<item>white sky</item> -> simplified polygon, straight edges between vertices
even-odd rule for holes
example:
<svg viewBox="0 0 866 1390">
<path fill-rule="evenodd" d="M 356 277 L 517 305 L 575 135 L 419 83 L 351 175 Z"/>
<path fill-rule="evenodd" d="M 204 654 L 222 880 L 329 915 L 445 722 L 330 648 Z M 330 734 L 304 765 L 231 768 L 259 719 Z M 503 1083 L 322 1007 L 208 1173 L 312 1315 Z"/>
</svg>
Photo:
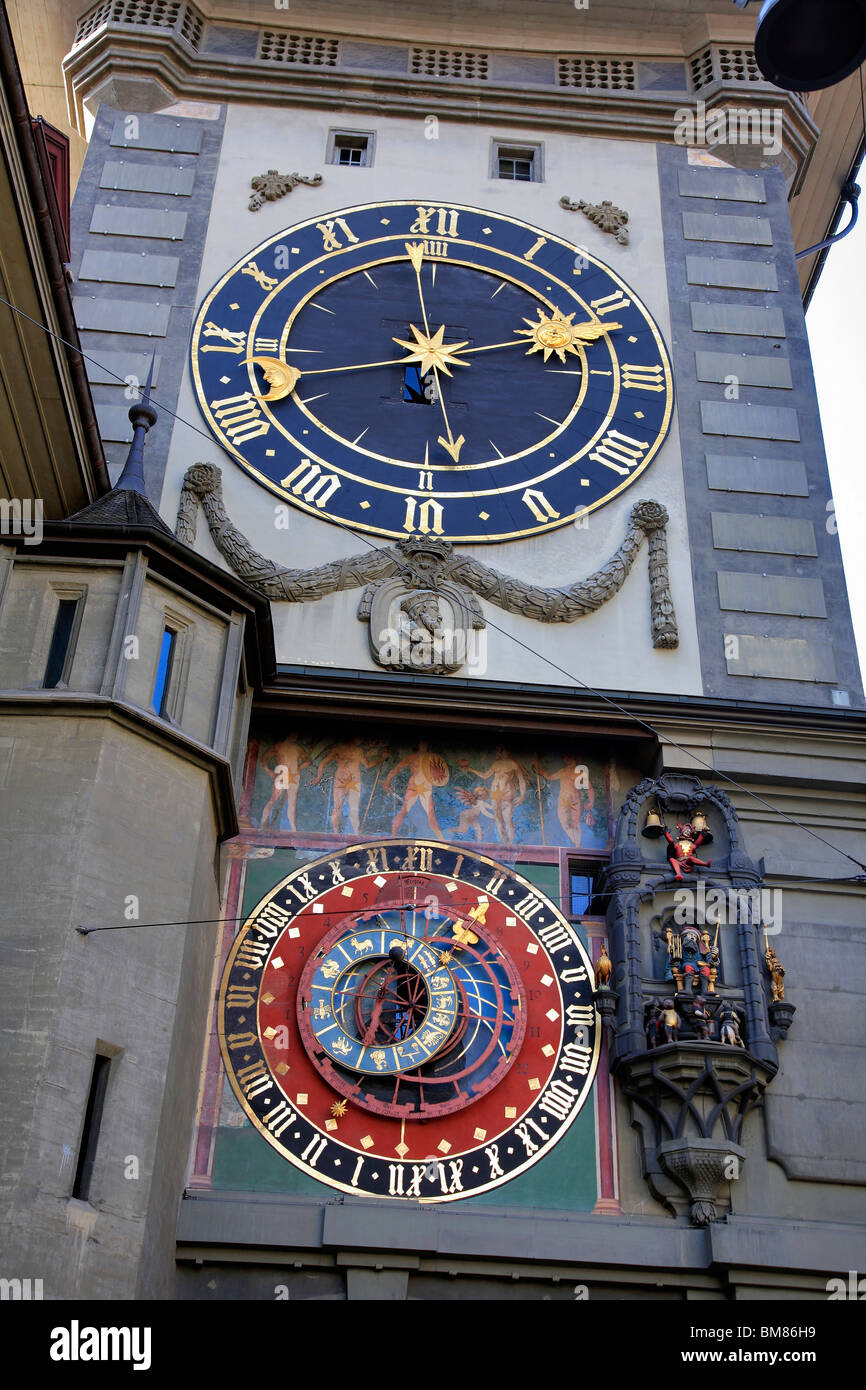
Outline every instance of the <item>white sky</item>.
<svg viewBox="0 0 866 1390">
<path fill-rule="evenodd" d="M 839 535 L 862 670 L 866 667 L 866 500 L 866 445 L 858 423 L 861 411 L 866 410 L 866 340 L 863 326 L 866 321 L 866 191 L 859 222 L 850 236 L 831 248 L 806 317 Z M 846 225 L 850 215 L 846 211 L 842 219 Z"/>
</svg>

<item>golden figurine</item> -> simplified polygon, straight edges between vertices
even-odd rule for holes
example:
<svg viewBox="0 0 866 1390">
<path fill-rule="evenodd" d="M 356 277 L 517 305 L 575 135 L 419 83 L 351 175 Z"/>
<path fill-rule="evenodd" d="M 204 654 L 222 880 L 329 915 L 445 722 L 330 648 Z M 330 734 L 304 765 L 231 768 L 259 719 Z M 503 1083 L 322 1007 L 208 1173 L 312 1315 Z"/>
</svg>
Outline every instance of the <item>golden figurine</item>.
<svg viewBox="0 0 866 1390">
<path fill-rule="evenodd" d="M 612 962 L 606 950 L 606 946 L 602 943 L 599 955 L 595 965 L 595 987 L 607 987 L 612 971 Z"/>
<path fill-rule="evenodd" d="M 771 980 L 772 997 L 774 1002 L 784 1000 L 785 996 L 784 978 L 785 971 L 774 950 L 769 944 L 765 932 L 765 960 Z"/>
<path fill-rule="evenodd" d="M 678 1030 L 681 1025 L 681 1019 L 675 1008 L 673 999 L 667 998 L 662 1001 L 662 1011 L 660 1021 L 660 1026 L 664 1030 L 666 1042 L 674 1042 L 678 1040 Z"/>
</svg>

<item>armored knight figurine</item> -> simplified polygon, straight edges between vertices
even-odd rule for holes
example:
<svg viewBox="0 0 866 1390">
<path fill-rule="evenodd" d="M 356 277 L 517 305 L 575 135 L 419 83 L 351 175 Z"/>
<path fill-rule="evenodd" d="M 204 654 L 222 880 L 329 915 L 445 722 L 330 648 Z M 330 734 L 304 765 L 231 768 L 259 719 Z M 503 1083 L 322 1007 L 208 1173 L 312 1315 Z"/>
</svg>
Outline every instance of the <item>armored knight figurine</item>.
<svg viewBox="0 0 866 1390">
<path fill-rule="evenodd" d="M 704 832 L 697 832 L 689 821 L 683 824 L 677 822 L 678 837 L 674 837 L 664 825 L 663 832 L 669 846 L 667 858 L 671 864 L 677 882 L 682 882 L 684 873 L 694 872 L 695 866 L 710 867 L 712 862 L 697 858 L 696 851 L 705 840 Z"/>
<path fill-rule="evenodd" d="M 784 980 L 785 972 L 773 948 L 767 943 L 765 951 L 765 960 L 771 980 L 772 997 L 774 1002 L 784 1000 L 785 996 Z"/>
</svg>

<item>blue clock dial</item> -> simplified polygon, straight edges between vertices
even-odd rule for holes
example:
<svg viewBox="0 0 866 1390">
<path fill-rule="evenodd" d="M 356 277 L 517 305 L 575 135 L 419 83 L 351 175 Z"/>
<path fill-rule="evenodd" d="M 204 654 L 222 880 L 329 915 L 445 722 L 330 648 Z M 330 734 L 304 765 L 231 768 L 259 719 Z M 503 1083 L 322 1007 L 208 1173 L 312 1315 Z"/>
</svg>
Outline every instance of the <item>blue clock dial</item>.
<svg viewBox="0 0 866 1390">
<path fill-rule="evenodd" d="M 216 285 L 200 309 L 192 341 L 192 369 L 200 406 L 211 429 L 243 468 L 278 495 L 315 515 L 386 536 L 432 534 L 466 542 L 508 539 L 554 529 L 605 503 L 642 473 L 656 454 L 669 428 L 673 394 L 669 360 L 660 333 L 642 304 L 614 273 L 562 239 L 510 218 L 460 206 L 403 201 L 355 208 L 283 231 L 251 252 Z"/>
</svg>

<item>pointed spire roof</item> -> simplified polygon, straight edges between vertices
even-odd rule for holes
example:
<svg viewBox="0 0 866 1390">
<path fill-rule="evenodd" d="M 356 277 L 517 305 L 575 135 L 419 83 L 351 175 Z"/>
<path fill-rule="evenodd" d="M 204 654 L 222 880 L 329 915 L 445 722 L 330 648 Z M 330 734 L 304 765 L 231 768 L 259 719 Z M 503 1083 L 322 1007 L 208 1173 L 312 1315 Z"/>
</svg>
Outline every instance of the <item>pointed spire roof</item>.
<svg viewBox="0 0 866 1390">
<path fill-rule="evenodd" d="M 173 534 L 147 496 L 144 468 L 144 443 L 147 432 L 157 421 L 157 412 L 150 401 L 155 358 L 152 353 L 147 379 L 143 391 L 128 412 L 133 428 L 133 438 L 123 470 L 114 487 L 107 493 L 68 518 L 70 522 L 80 525 L 96 525 L 104 527 L 140 526 L 161 531 L 169 535 Z"/>
</svg>

